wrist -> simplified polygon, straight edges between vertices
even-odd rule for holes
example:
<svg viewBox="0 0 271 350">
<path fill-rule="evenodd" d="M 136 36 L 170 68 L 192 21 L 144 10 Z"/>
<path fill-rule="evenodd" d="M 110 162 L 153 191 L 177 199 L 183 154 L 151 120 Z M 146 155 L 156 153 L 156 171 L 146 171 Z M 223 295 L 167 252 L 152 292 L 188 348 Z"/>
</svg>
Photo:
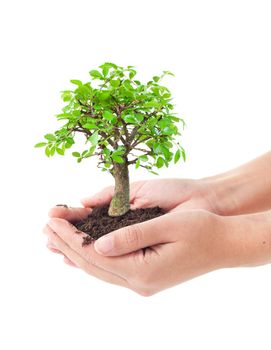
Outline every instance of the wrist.
<svg viewBox="0 0 271 350">
<path fill-rule="evenodd" d="M 271 163 L 271 152 L 270 152 L 250 162 L 228 172 L 215 176 L 202 179 L 202 183 L 205 183 L 210 190 L 211 199 L 215 202 L 217 209 L 217 213 L 221 215 L 235 215 L 266 211 L 271 209 L 271 198 L 269 194 L 271 189 L 270 165 Z"/>
<path fill-rule="evenodd" d="M 222 228 L 224 238 L 222 251 L 223 261 L 223 267 L 247 267 L 263 265 L 271 262 L 271 211 L 259 213 L 237 216 L 220 217 L 221 228 Z"/>
<path fill-rule="evenodd" d="M 244 179 L 238 174 L 232 174 L 228 173 L 225 174 L 204 178 L 200 180 L 200 181 L 206 189 L 206 196 L 208 201 L 213 207 L 213 211 L 217 214 L 222 216 L 226 216 L 240 214 L 241 203 L 240 192 L 242 191 Z"/>
</svg>

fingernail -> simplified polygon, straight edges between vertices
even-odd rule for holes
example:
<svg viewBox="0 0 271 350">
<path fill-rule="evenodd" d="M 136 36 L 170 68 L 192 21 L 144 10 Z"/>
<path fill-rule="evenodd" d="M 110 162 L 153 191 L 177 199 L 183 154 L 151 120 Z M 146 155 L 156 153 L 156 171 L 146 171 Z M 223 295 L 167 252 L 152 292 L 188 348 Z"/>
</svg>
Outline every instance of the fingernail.
<svg viewBox="0 0 271 350">
<path fill-rule="evenodd" d="M 98 253 L 106 254 L 110 252 L 113 248 L 113 239 L 112 235 L 105 235 L 97 240 L 94 245 L 95 249 Z"/>
</svg>

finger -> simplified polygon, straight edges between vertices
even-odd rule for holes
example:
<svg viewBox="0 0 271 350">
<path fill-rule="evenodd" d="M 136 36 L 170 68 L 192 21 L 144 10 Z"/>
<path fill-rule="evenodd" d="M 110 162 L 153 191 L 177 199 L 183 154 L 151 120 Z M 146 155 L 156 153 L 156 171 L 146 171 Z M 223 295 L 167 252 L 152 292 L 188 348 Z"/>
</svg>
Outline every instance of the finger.
<svg viewBox="0 0 271 350">
<path fill-rule="evenodd" d="M 108 186 L 101 191 L 97 193 L 92 196 L 82 199 L 81 202 L 82 203 L 84 207 L 91 207 L 102 206 L 110 203 L 114 193 L 114 187 L 112 186 Z M 144 183 L 144 181 L 139 181 L 131 184 L 130 189 L 130 201 L 133 202 L 136 193 Z M 137 207 L 138 209 L 139 205 L 135 206 L 132 203 L 131 207 Z"/>
<path fill-rule="evenodd" d="M 72 267 L 78 268 L 77 264 L 76 266 L 71 260 L 69 260 L 65 255 L 63 261 L 68 265 Z"/>
<path fill-rule="evenodd" d="M 87 261 L 75 251 L 68 246 L 65 241 L 60 238 L 57 233 L 51 233 L 55 230 L 48 231 L 47 230 L 47 234 L 49 238 L 56 247 L 74 264 L 89 274 L 106 282 L 126 287 L 130 287 L 129 286 L 125 279 L 113 274 L 98 267 Z M 60 219 L 53 219 L 56 220 L 62 220 Z"/>
<path fill-rule="evenodd" d="M 49 238 L 48 237 L 47 247 L 51 252 L 63 255 L 63 254 L 60 250 L 55 247 Z M 78 267 L 77 266 L 64 255 L 64 262 L 69 265 L 74 267 Z M 51 228 L 47 225 L 46 225 L 44 229 L 44 233 L 49 232 L 52 234 L 54 234 L 54 233 Z"/>
<path fill-rule="evenodd" d="M 58 254 L 62 254 L 59 250 L 55 248 L 48 244 L 47 243 L 47 248 L 52 252 Z"/>
<path fill-rule="evenodd" d="M 92 207 L 101 206 L 108 204 L 111 200 L 113 196 L 114 191 L 114 187 L 112 186 L 110 186 L 103 189 L 103 190 L 97 193 L 92 196 L 82 199 L 81 202 L 82 203 L 84 207 L 88 208 Z"/>
<path fill-rule="evenodd" d="M 133 256 L 118 257 L 114 257 L 114 259 L 103 256 L 95 251 L 93 244 L 82 247 L 83 237 L 87 236 L 82 232 L 78 231 L 75 227 L 65 220 L 57 218 L 49 220 L 48 224 L 53 232 L 54 232 L 72 249 L 78 254 L 93 265 L 114 274 L 120 276 L 125 279 L 128 279 L 130 275 L 134 273 L 136 266 L 135 267 Z"/>
<path fill-rule="evenodd" d="M 65 219 L 70 222 L 76 222 L 84 219 L 91 213 L 91 209 L 89 208 L 69 208 L 57 206 L 50 209 L 48 215 L 52 218 L 56 217 Z"/>
<path fill-rule="evenodd" d="M 56 253 L 62 255 L 63 255 L 63 253 L 57 249 L 53 247 L 49 244 L 47 244 L 47 247 L 51 252 Z M 64 262 L 70 266 L 74 267 L 78 267 L 76 265 L 65 256 L 64 257 Z"/>
<path fill-rule="evenodd" d="M 47 241 L 47 245 L 46 245 L 49 250 L 54 253 L 58 254 L 62 254 L 63 253 L 59 251 L 53 244 L 49 238 L 48 236 L 51 232 L 52 234 L 54 233 L 52 229 L 47 225 L 43 228 L 43 232 L 46 236 L 47 234 L 48 239 Z"/>
<path fill-rule="evenodd" d="M 130 253 L 144 248 L 163 243 L 175 242 L 176 233 L 178 229 L 176 222 L 172 216 L 175 214 L 166 214 L 157 218 L 137 224 L 125 227 L 121 229 L 112 232 L 102 237 L 95 242 L 94 246 L 96 251 L 102 255 L 111 256 L 118 256 Z M 168 230 L 170 226 L 172 230 Z"/>
</svg>

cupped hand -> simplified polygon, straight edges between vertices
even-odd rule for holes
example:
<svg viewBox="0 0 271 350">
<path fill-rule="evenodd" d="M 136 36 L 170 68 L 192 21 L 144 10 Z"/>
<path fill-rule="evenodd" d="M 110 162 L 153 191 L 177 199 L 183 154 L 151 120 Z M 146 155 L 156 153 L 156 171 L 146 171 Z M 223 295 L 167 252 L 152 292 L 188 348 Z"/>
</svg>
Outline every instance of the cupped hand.
<svg viewBox="0 0 271 350">
<path fill-rule="evenodd" d="M 44 232 L 47 236 L 52 247 L 63 254 L 69 263 L 82 269 L 89 274 L 105 281 L 132 289 L 142 295 L 151 295 L 164 289 L 170 287 L 207 272 L 226 266 L 228 262 L 227 235 L 225 235 L 222 217 L 204 210 L 176 211 L 142 223 L 126 227 L 108 234 L 91 245 L 82 247 L 82 238 L 85 234 L 79 231 L 63 217 L 74 220 L 78 212 L 63 207 L 62 218 L 52 218 L 44 228 Z"/>
<path fill-rule="evenodd" d="M 215 196 L 211 185 L 202 180 L 178 179 L 164 179 L 160 180 L 139 181 L 131 184 L 130 193 L 130 199 L 131 209 L 159 206 L 163 209 L 168 212 L 191 209 L 206 209 L 214 212 L 218 211 L 214 201 Z M 91 207 L 99 206 L 107 204 L 111 201 L 114 189 L 112 186 L 106 188 L 94 195 L 82 200 L 83 208 L 68 208 L 60 206 L 53 207 L 49 212 L 49 217 L 54 218 L 62 218 L 72 223 L 76 222 L 85 218 L 91 211 Z M 49 250 L 55 253 L 61 253 L 57 248 L 52 245 L 52 242 L 48 242 L 47 246 Z M 64 255 L 64 262 L 71 266 L 76 266 L 68 257 Z"/>
<path fill-rule="evenodd" d="M 166 211 L 170 211 L 194 209 L 203 209 L 211 211 L 215 213 L 221 214 L 214 189 L 210 183 L 204 180 L 180 179 L 158 179 L 156 180 L 139 181 L 131 184 L 130 191 L 130 199 L 131 209 L 152 207 L 159 206 Z M 104 205 L 109 203 L 112 198 L 114 190 L 113 186 L 107 187 L 93 196 L 83 199 L 82 203 L 86 208 Z"/>
</svg>

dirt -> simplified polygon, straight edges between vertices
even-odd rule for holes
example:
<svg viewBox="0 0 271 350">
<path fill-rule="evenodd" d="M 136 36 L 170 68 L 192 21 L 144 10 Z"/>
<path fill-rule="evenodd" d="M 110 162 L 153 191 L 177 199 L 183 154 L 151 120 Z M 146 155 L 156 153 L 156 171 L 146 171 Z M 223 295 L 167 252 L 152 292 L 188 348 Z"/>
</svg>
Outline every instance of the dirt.
<svg viewBox="0 0 271 350">
<path fill-rule="evenodd" d="M 109 206 L 95 207 L 92 212 L 86 219 L 76 223 L 75 225 L 77 229 L 87 234 L 89 236 L 84 237 L 82 245 L 88 245 L 102 236 L 108 233 L 126 226 L 131 225 L 149 220 L 165 214 L 161 208 L 157 207 L 141 209 L 130 210 L 125 214 L 119 217 L 110 217 L 108 214 L 108 210 Z"/>
</svg>

